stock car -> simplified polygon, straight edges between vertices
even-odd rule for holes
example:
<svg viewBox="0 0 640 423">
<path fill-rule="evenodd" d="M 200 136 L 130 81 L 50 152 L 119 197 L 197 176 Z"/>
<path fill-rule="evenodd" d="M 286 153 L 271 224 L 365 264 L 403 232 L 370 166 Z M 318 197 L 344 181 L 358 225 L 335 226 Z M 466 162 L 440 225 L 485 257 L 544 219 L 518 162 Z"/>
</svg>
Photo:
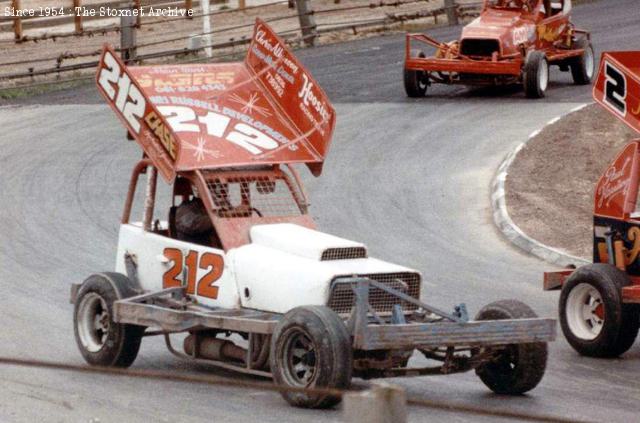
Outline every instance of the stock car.
<svg viewBox="0 0 640 423">
<path fill-rule="evenodd" d="M 434 83 L 467 85 L 472 86 L 522 84 L 527 98 L 544 98 L 549 82 L 549 66 L 556 65 L 564 72 L 571 72 L 575 84 L 586 85 L 591 83 L 594 73 L 594 52 L 589 32 L 576 28 L 570 18 L 572 7 L 571 0 L 485 0 L 479 17 L 464 27 L 459 40 L 446 43 L 439 42 L 424 34 L 407 34 L 406 39 L 404 69 L 404 86 L 408 97 L 424 97 L 430 85 Z M 436 50 L 434 57 L 427 57 L 422 49 L 414 48 L 415 44 L 433 46 Z"/>
<path fill-rule="evenodd" d="M 597 357 L 617 357 L 630 349 L 637 337 L 640 325 L 640 204 L 637 200 L 640 183 L 640 138 L 627 144 L 605 170 L 596 185 L 594 195 L 593 263 L 578 268 L 545 273 L 544 290 L 561 290 L 559 305 L 559 318 L 563 333 L 571 346 L 582 355 Z M 594 99 L 607 110 L 640 134 L 640 52 L 636 51 L 604 52 L 593 92 Z"/>
<path fill-rule="evenodd" d="M 93 274 L 80 284 L 72 284 L 75 338 L 83 358 L 92 365 L 128 367 L 134 362 L 144 336 L 163 336 L 169 351 L 180 358 L 268 378 L 285 387 L 348 389 L 353 376 L 368 378 L 453 373 L 474 370 L 488 387 L 497 393 L 518 394 L 532 390 L 543 377 L 547 359 L 547 343 L 555 338 L 555 320 L 538 318 L 531 308 L 516 300 L 501 300 L 483 307 L 471 320 L 463 303 L 446 312 L 421 301 L 422 275 L 416 270 L 370 257 L 364 244 L 320 232 L 309 212 L 308 202 L 296 165 L 306 165 L 313 175 L 320 176 L 334 131 L 335 110 L 319 85 L 272 29 L 258 18 L 246 58 L 243 63 L 139 66 L 126 66 L 108 46 L 103 50 L 96 77 L 98 89 L 145 154 L 133 168 L 120 227 L 115 270 Z M 285 399 L 294 406 L 317 408 L 335 405 L 340 398 L 330 393 L 293 390 L 282 392 Z M 139 178 L 147 174 L 141 220 L 132 220 Z M 156 196 L 158 174 L 171 188 L 171 204 L 162 209 Z M 408 362 L 416 350 L 436 364 L 413 368 Z"/>
</svg>

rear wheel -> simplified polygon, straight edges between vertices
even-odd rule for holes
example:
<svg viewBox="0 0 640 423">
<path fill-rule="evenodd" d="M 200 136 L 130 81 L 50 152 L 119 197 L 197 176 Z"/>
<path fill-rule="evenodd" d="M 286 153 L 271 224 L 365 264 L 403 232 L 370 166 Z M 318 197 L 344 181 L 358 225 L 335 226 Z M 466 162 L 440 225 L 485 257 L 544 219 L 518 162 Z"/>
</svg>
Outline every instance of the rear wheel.
<svg viewBox="0 0 640 423">
<path fill-rule="evenodd" d="M 527 56 L 523 71 L 523 81 L 525 93 L 528 98 L 542 98 L 545 96 L 549 80 L 549 68 L 545 53 L 538 51 L 533 51 Z"/>
<path fill-rule="evenodd" d="M 272 336 L 271 355 L 271 368 L 275 383 L 281 385 L 302 388 L 325 388 L 346 389 L 350 386 L 353 365 L 350 338 L 344 323 L 334 311 L 324 306 L 306 306 L 296 308 L 288 312 L 278 324 Z M 304 392 L 283 392 L 282 394 L 286 401 L 295 406 L 309 408 L 328 408 L 340 402 L 340 397 L 322 394 L 311 394 Z"/>
<path fill-rule="evenodd" d="M 559 313 L 561 327 L 568 342 L 576 351 L 583 355 L 597 357 L 616 357 L 627 351 L 635 341 L 640 327 L 640 319 L 637 305 L 627 304 L 622 303 L 622 288 L 630 284 L 629 279 L 626 274 L 610 264 L 597 263 L 590 265 L 584 266 L 574 272 L 564 285 L 560 296 Z"/>
<path fill-rule="evenodd" d="M 584 49 L 583 54 L 572 61 L 570 64 L 571 71 L 574 82 L 577 85 L 587 85 L 591 83 L 595 72 L 595 61 L 593 48 L 589 40 L 585 39 L 578 41 L 574 44 L 574 48 L 579 49 Z"/>
<path fill-rule="evenodd" d="M 406 94 L 412 98 L 424 97 L 426 95 L 428 87 L 430 83 L 428 75 L 425 71 L 405 69 L 404 70 L 404 85 Z M 420 50 L 411 50 L 411 57 L 416 57 L 423 58 L 427 56 Z"/>
<path fill-rule="evenodd" d="M 528 344 L 514 344 L 508 345 L 499 351 L 495 359 L 476 368 L 476 373 L 485 385 L 497 394 L 522 394 L 531 390 L 539 384 L 545 372 L 548 352 L 546 343 L 530 343 Z M 502 300 L 487 305 L 476 315 L 476 320 L 493 320 L 535 318 L 538 317 L 531 308 L 522 302 L 514 300 Z"/>
<path fill-rule="evenodd" d="M 134 361 L 138 353 L 145 328 L 140 326 L 115 323 L 113 319 L 113 303 L 120 299 L 135 295 L 126 276 L 114 273 L 104 273 L 90 276 L 81 286 L 74 306 L 74 329 L 76 342 L 83 357 L 88 364 L 100 366 L 129 367 Z"/>
</svg>

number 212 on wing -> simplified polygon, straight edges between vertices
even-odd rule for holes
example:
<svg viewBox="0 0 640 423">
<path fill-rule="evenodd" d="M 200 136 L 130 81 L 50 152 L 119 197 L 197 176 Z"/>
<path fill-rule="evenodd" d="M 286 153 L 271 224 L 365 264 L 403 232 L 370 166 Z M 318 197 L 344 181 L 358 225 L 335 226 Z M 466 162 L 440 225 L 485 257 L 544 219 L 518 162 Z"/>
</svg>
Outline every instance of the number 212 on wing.
<svg viewBox="0 0 640 423">
<path fill-rule="evenodd" d="M 137 135 L 140 131 L 140 120 L 145 112 L 146 104 L 145 99 L 139 89 L 132 83 L 130 78 L 126 72 L 122 72 L 120 65 L 110 52 L 107 51 L 102 62 L 102 67 L 99 74 L 98 81 L 100 86 L 108 97 L 113 101 L 117 109 Z"/>
</svg>

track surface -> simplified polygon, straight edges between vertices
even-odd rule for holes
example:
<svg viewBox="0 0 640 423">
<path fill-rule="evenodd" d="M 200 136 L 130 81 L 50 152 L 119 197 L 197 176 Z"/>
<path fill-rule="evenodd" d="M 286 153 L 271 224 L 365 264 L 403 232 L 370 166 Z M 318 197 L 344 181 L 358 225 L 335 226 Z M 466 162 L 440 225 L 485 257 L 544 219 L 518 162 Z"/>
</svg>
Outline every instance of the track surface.
<svg viewBox="0 0 640 423">
<path fill-rule="evenodd" d="M 588 87 L 572 87 L 568 75 L 554 71 L 547 99 L 530 102 L 517 90 L 501 94 L 484 90 L 444 87 L 433 88 L 430 99 L 411 101 L 405 98 L 401 85 L 402 36 L 388 36 L 299 52 L 337 106 L 340 121 L 323 178 L 307 177 L 314 213 L 322 230 L 368 243 L 372 255 L 420 269 L 424 276 L 424 295 L 428 301 L 448 308 L 464 300 L 472 313 L 493 300 L 510 296 L 526 301 L 542 316 L 556 316 L 557 294 L 541 292 L 541 274 L 551 266 L 520 253 L 502 240 L 492 225 L 489 198 L 490 180 L 505 154 L 545 121 L 591 99 Z M 74 342 L 67 288 L 93 272 L 112 269 L 117 237 L 117 227 L 131 166 L 140 154 L 135 144 L 122 142 L 123 131 L 111 112 L 100 103 L 91 86 L 71 93 L 51 94 L 0 109 L 0 223 L 0 307 L 3 327 L 0 331 L 0 355 L 23 356 L 83 364 Z M 160 383 L 0 366 L 0 422 L 194 421 L 239 422 L 340 421 L 340 411 L 308 411 L 289 408 L 277 394 L 176 383 Z M 549 369 L 541 385 L 528 395 L 509 399 L 491 394 L 472 373 L 446 377 L 398 379 L 393 381 L 407 388 L 409 396 L 595 421 L 636 421 L 640 394 L 640 347 L 638 343 L 623 359 L 604 361 L 583 358 L 574 353 L 561 336 L 551 347 Z M 592 31 L 596 49 L 632 49 L 640 34 L 640 10 L 635 0 L 605 0 L 574 8 L 575 21 Z M 135 368 L 230 374 L 175 361 L 157 340 L 145 340 Z M 410 408 L 410 420 L 490 421 L 473 416 Z M 445 40 L 455 38 L 461 28 L 440 28 L 429 33 Z"/>
</svg>

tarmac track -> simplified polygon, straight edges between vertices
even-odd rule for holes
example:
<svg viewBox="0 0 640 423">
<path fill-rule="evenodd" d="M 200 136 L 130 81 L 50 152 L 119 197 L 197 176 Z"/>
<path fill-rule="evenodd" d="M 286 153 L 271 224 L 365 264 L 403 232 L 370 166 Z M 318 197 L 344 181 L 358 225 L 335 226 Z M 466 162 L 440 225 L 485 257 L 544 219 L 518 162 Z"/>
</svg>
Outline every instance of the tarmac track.
<svg viewBox="0 0 640 423">
<path fill-rule="evenodd" d="M 552 118 L 590 99 L 590 89 L 570 85 L 570 76 L 554 71 L 548 97 L 541 101 L 526 100 L 520 91 L 471 90 L 455 87 L 435 87 L 427 100 L 406 100 L 401 85 L 402 36 L 386 36 L 299 52 L 337 106 L 339 121 L 330 156 L 321 179 L 307 178 L 313 213 L 324 231 L 367 243 L 373 256 L 414 267 L 424 272 L 424 297 L 431 303 L 447 308 L 464 301 L 472 314 L 489 301 L 512 297 L 526 301 L 542 316 L 556 316 L 557 294 L 541 292 L 541 273 L 551 266 L 523 254 L 505 242 L 492 225 L 489 198 L 490 180 L 504 156 L 528 134 Z M 0 265 L 1 309 L 0 354 L 83 364 L 74 342 L 68 287 L 93 272 L 112 269 L 117 238 L 117 228 L 131 167 L 140 154 L 136 144 L 123 142 L 123 129 L 90 86 L 69 92 L 53 93 L 25 100 L 0 110 Z M 136 380 L 0 366 L 0 422 L 137 422 L 340 421 L 340 411 L 312 411 L 289 408 L 276 394 L 222 387 Z M 413 397 L 582 419 L 626 422 L 637 420 L 640 391 L 640 343 L 621 359 L 604 361 L 578 357 L 561 336 L 552 346 L 547 374 L 540 386 L 526 396 L 507 398 L 491 394 L 473 373 L 444 377 L 395 379 Z M 597 50 L 638 48 L 640 11 L 636 0 L 604 0 L 575 7 L 574 21 L 592 31 Z M 181 362 L 171 357 L 159 340 L 146 339 L 134 368 L 231 375 L 224 372 Z M 410 421 L 491 421 L 477 417 L 411 407 Z M 429 33 L 444 40 L 456 38 L 460 28 L 439 28 Z"/>
</svg>

